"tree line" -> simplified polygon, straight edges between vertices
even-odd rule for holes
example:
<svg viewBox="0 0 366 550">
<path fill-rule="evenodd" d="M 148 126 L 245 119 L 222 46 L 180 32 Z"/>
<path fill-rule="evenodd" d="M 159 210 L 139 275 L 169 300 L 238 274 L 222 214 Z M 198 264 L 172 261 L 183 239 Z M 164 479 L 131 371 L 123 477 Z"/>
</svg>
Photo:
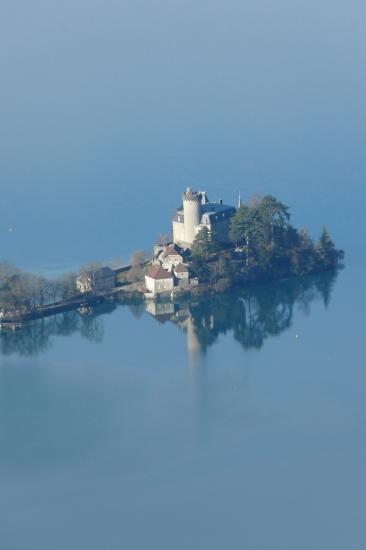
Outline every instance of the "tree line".
<svg viewBox="0 0 366 550">
<path fill-rule="evenodd" d="M 48 305 L 74 298 L 79 294 L 76 285 L 77 276 L 94 272 L 106 265 L 116 270 L 121 264 L 121 259 L 117 257 L 110 262 L 92 261 L 81 265 L 78 273 L 69 272 L 55 278 L 48 278 L 42 275 L 27 272 L 7 262 L 0 262 L 0 316 L 15 316 L 24 313 L 29 313 L 44 305 Z M 135 282 L 143 279 L 144 273 L 143 263 L 146 262 L 146 254 L 142 251 L 137 251 L 132 254 L 131 261 L 132 267 L 126 274 L 126 282 Z"/>
<path fill-rule="evenodd" d="M 43 276 L 26 272 L 15 266 L 6 262 L 0 262 L 0 308 L 4 314 L 18 312 L 28 312 L 33 310 L 42 305 L 53 303 L 73 297 L 75 294 L 75 274 L 71 273 L 67 273 L 57 278 L 50 279 Z"/>
<path fill-rule="evenodd" d="M 231 220 L 229 232 L 229 245 L 223 245 L 216 241 L 210 231 L 205 227 L 198 233 L 192 246 L 191 255 L 192 269 L 201 280 L 213 283 L 222 287 L 229 286 L 234 282 L 253 281 L 303 275 L 336 269 L 342 266 L 344 252 L 336 248 L 325 226 L 318 240 L 313 240 L 305 229 L 296 229 L 290 222 L 289 208 L 273 196 L 269 195 L 259 199 L 255 199 L 251 203 L 240 206 Z"/>
</svg>

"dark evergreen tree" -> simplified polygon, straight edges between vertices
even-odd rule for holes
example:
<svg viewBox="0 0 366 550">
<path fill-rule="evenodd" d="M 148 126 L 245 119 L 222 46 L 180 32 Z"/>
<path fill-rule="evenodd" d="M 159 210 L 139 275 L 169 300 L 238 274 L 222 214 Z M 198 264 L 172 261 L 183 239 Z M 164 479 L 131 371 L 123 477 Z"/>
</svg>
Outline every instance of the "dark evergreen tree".
<svg viewBox="0 0 366 550">
<path fill-rule="evenodd" d="M 210 270 L 209 268 L 206 260 L 199 256 L 193 256 L 192 259 L 190 266 L 193 273 L 198 279 L 200 283 L 204 283 L 208 281 L 210 277 Z"/>
<path fill-rule="evenodd" d="M 314 271 L 316 267 L 316 257 L 314 243 L 310 238 L 306 229 L 301 229 L 299 233 L 299 237 L 297 246 L 291 255 L 293 270 L 296 275 L 304 275 L 310 273 Z"/>
<path fill-rule="evenodd" d="M 203 227 L 197 234 L 192 245 L 191 254 L 193 258 L 200 258 L 206 260 L 210 257 L 210 255 L 216 252 L 217 246 L 214 240 L 213 240 L 211 232 L 209 231 L 207 227 Z"/>
<path fill-rule="evenodd" d="M 280 238 L 289 224 L 290 216 L 288 207 L 279 201 L 274 197 L 270 195 L 267 195 L 259 202 L 258 209 L 260 217 L 260 228 L 265 245 L 274 247 L 276 241 L 276 237 Z"/>
<path fill-rule="evenodd" d="M 231 221 L 229 236 L 232 243 L 241 247 L 241 256 L 244 263 L 242 270 L 245 275 L 244 280 L 256 280 L 266 278 L 277 278 L 286 277 L 293 274 L 302 275 L 339 267 L 345 253 L 336 249 L 325 228 L 316 247 L 305 230 L 299 232 L 290 223 L 290 217 L 289 208 L 272 196 L 268 195 L 261 199 L 253 202 L 249 205 L 244 205 L 238 208 Z"/>
<path fill-rule="evenodd" d="M 316 249 L 317 257 L 320 267 L 325 270 L 334 268 L 338 266 L 339 261 L 343 259 L 344 255 L 343 251 L 337 250 L 326 228 L 324 226 L 319 240 L 316 245 Z"/>
<path fill-rule="evenodd" d="M 260 213 L 258 208 L 244 205 L 237 209 L 236 214 L 232 217 L 229 233 L 229 237 L 232 243 L 237 245 L 242 244 L 246 244 L 248 240 L 254 245 L 259 245 L 262 239 L 261 220 Z"/>
</svg>

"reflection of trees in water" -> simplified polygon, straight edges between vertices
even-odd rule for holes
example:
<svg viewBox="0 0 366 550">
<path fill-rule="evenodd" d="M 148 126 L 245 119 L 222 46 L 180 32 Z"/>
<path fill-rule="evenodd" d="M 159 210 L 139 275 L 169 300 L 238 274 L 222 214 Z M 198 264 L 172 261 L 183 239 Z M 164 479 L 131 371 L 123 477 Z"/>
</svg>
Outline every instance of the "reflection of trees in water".
<svg viewBox="0 0 366 550">
<path fill-rule="evenodd" d="M 144 313 L 145 309 L 143 302 L 140 303 L 132 304 L 127 305 L 132 315 L 137 319 L 141 318 Z"/>
<path fill-rule="evenodd" d="M 79 310 L 67 312 L 50 317 L 31 321 L 25 324 L 21 330 L 13 331 L 2 331 L 0 338 L 0 352 L 5 355 L 17 354 L 23 356 L 35 356 L 48 350 L 52 345 L 52 337 L 57 336 L 67 336 L 77 333 L 91 341 L 98 342 L 102 341 L 104 333 L 103 321 L 98 317 L 105 313 L 109 313 L 115 309 L 114 304 L 104 304 L 95 308 L 83 308 Z"/>
<path fill-rule="evenodd" d="M 192 325 L 194 336 L 200 349 L 204 351 L 217 340 L 218 336 L 232 330 L 234 337 L 245 349 L 261 348 L 267 336 L 276 336 L 291 326 L 295 306 L 305 313 L 309 313 L 312 302 L 321 299 L 327 308 L 337 276 L 335 271 L 312 276 L 250 287 L 241 291 L 205 297 L 194 303 L 181 305 L 182 321 L 177 317 L 175 312 L 167 317 L 183 325 L 188 316 Z M 0 336 L 0 352 L 5 355 L 16 354 L 23 356 L 35 356 L 50 349 L 53 336 L 67 336 L 77 333 L 91 341 L 101 342 L 104 335 L 103 323 L 99 316 L 114 310 L 116 306 L 112 304 L 104 304 L 95 308 L 85 308 L 26 323 L 20 331 L 3 331 Z M 130 306 L 132 313 L 136 318 L 140 317 L 144 309 L 144 305 Z M 149 311 L 157 318 L 162 316 L 157 306 L 155 312 Z M 166 318 L 166 307 L 162 309 Z M 159 303 L 154 306 L 164 305 Z"/>
<path fill-rule="evenodd" d="M 308 314 L 310 310 L 310 304 L 314 301 L 321 299 L 327 308 L 337 276 L 336 272 L 329 272 L 315 276 L 272 283 L 267 285 L 253 286 L 240 292 L 214 296 L 208 299 L 201 300 L 190 308 L 195 333 L 203 352 L 217 340 L 218 336 L 232 329 L 235 339 L 246 349 L 255 348 L 260 349 L 268 336 L 276 336 L 291 326 L 295 306 Z"/>
</svg>

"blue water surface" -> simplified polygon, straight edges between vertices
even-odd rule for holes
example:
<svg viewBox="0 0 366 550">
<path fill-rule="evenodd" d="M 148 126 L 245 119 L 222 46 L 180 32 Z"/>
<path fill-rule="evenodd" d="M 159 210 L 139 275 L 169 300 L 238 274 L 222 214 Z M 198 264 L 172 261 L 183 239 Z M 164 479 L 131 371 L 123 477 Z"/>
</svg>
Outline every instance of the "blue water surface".
<svg viewBox="0 0 366 550">
<path fill-rule="evenodd" d="M 87 1 L 3 0 L 0 10 L 0 257 L 31 271 L 57 274 L 94 259 L 127 261 L 134 249 L 149 249 L 158 234 L 169 231 L 171 215 L 187 185 L 206 190 L 210 198 L 235 204 L 239 190 L 244 200 L 256 194 L 272 193 L 290 205 L 294 223 L 316 237 L 325 223 L 338 246 L 346 250 L 346 269 L 335 279 L 278 283 L 153 316 L 138 305 L 60 317 L 33 325 L 25 333 L 0 337 L 0 548 L 6 550 L 143 550 L 147 549 L 360 550 L 365 548 L 364 508 L 366 448 L 364 434 L 366 416 L 364 352 L 366 249 L 364 212 L 366 200 L 364 28 L 365 5 L 357 0 L 328 2 L 183 0 Z"/>
</svg>

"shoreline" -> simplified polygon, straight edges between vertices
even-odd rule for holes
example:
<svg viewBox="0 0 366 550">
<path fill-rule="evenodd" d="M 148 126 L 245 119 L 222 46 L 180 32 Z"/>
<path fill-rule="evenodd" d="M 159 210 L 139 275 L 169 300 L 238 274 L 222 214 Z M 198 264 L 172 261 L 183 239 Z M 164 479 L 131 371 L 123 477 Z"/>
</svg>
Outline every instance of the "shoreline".
<svg viewBox="0 0 366 550">
<path fill-rule="evenodd" d="M 228 292 L 238 291 L 258 285 L 291 281 L 302 280 L 327 273 L 337 273 L 345 268 L 341 266 L 334 269 L 320 270 L 301 276 L 296 276 L 264 278 L 260 280 L 243 281 L 242 283 L 233 283 L 227 288 L 219 290 L 209 283 L 202 283 L 196 286 L 182 288 L 173 292 L 169 291 L 146 297 L 146 293 L 139 282 L 117 287 L 110 291 L 98 294 L 89 293 L 76 295 L 69 299 L 41 306 L 30 311 L 26 311 L 12 316 L 4 316 L 0 321 L 0 330 L 12 330 L 21 329 L 24 323 L 49 317 L 70 311 L 98 306 L 107 303 L 113 303 L 117 305 L 128 305 L 152 302 L 159 303 L 179 303 L 189 301 L 193 298 L 205 296 L 210 297 L 222 295 Z"/>
</svg>

